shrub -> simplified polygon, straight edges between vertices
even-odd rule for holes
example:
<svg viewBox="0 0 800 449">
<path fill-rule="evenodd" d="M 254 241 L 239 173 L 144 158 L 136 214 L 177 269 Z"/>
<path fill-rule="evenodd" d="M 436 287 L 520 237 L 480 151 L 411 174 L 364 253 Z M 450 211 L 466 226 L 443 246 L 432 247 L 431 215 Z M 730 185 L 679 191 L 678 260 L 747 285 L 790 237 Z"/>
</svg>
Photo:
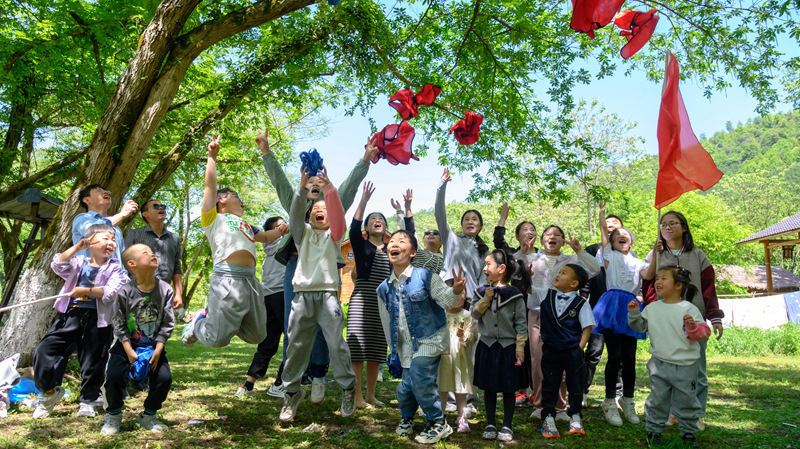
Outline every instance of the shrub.
<svg viewBox="0 0 800 449">
<path fill-rule="evenodd" d="M 719 341 L 713 334 L 709 339 L 708 352 L 712 354 L 746 356 L 771 355 L 800 355 L 800 324 L 789 323 L 776 330 L 763 330 L 758 328 L 738 327 L 732 327 L 724 329 L 723 336 Z"/>
</svg>

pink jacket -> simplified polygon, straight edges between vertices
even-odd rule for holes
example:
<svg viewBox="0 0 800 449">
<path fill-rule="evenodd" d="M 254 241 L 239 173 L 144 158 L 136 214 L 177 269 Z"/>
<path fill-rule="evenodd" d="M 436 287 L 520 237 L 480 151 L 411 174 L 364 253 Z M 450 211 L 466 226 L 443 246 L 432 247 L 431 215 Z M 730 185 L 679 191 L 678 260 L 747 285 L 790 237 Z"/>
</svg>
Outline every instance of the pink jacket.
<svg viewBox="0 0 800 449">
<path fill-rule="evenodd" d="M 116 293 L 129 279 L 127 275 L 116 258 L 109 258 L 100 268 L 95 279 L 95 286 L 103 289 L 103 295 L 97 302 L 97 328 L 107 327 L 110 323 L 113 313 L 113 302 L 116 298 Z M 86 258 L 82 255 L 76 255 L 67 262 L 59 262 L 60 253 L 55 254 L 51 263 L 51 270 L 66 281 L 58 294 L 63 295 L 56 300 L 54 306 L 60 313 L 66 312 L 69 302 L 69 294 L 78 284 L 82 268 Z"/>
</svg>

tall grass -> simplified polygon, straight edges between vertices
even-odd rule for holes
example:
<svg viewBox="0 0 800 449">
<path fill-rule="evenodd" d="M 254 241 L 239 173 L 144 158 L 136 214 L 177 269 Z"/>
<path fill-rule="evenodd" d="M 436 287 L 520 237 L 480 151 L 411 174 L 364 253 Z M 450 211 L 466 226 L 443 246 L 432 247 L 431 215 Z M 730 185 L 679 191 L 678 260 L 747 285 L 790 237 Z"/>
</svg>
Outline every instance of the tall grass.
<svg viewBox="0 0 800 449">
<path fill-rule="evenodd" d="M 800 354 L 800 324 L 789 323 L 780 327 L 776 330 L 763 330 L 758 328 L 742 327 L 732 327 L 724 329 L 723 336 L 719 341 L 713 334 L 709 339 L 707 351 L 711 354 L 739 356 L 782 355 L 796 356 Z"/>
</svg>

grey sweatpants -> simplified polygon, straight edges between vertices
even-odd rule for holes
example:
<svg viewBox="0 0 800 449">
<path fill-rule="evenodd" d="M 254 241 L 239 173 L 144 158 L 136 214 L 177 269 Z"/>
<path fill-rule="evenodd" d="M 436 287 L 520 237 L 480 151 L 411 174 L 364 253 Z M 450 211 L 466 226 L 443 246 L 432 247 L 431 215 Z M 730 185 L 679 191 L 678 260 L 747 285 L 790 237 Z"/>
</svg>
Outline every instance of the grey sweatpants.
<svg viewBox="0 0 800 449">
<path fill-rule="evenodd" d="M 287 392 L 293 393 L 300 390 L 300 380 L 308 365 L 319 325 L 326 340 L 330 355 L 330 362 L 334 378 L 342 389 L 349 390 L 356 386 L 356 377 L 351 365 L 351 354 L 343 336 L 345 322 L 343 312 L 336 292 L 323 291 L 319 292 L 295 291 L 288 323 L 287 333 L 289 344 L 287 350 L 282 380 Z"/>
<path fill-rule="evenodd" d="M 696 434 L 698 430 L 697 424 L 702 412 L 701 406 L 697 394 L 697 363 L 687 366 L 675 365 L 652 357 L 647 364 L 649 375 L 651 391 L 645 403 L 646 423 L 647 432 L 664 433 L 671 409 L 677 420 L 682 433 Z"/>
<path fill-rule="evenodd" d="M 223 272 L 213 271 L 209 281 L 209 290 L 207 304 L 208 313 L 207 317 L 196 322 L 194 332 L 196 337 L 202 344 L 212 347 L 223 347 L 229 344 L 233 336 L 237 336 L 247 343 L 254 344 L 260 344 L 266 337 L 266 311 L 262 291 L 262 287 L 255 276 L 255 266 L 251 273 Z"/>
</svg>

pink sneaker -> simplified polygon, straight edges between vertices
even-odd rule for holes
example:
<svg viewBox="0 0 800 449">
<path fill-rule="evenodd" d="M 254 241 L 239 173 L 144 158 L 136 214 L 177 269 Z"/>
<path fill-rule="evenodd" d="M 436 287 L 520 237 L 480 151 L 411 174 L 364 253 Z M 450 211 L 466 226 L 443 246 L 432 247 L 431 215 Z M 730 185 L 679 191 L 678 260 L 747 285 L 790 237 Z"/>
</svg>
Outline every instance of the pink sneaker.
<svg viewBox="0 0 800 449">
<path fill-rule="evenodd" d="M 465 433 L 470 431 L 469 423 L 465 418 L 464 420 L 458 421 L 457 424 L 457 432 L 460 433 Z"/>
</svg>

